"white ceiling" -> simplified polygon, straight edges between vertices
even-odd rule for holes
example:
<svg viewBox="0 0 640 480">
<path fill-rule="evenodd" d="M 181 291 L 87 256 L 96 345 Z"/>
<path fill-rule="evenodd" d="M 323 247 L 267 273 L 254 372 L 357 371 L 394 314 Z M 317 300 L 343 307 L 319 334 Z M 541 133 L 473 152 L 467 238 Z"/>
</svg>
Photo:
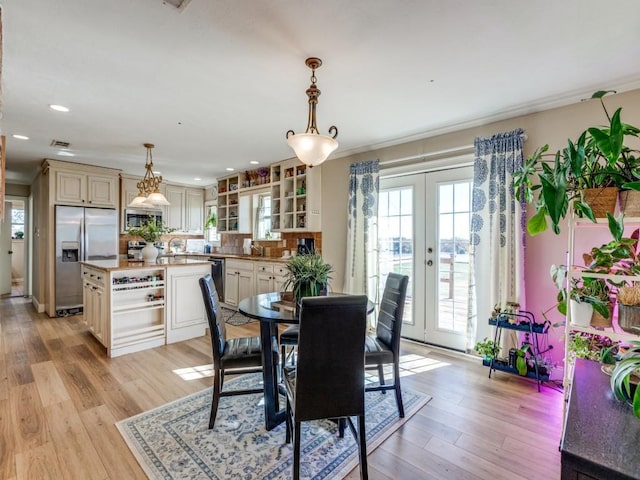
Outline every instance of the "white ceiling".
<svg viewBox="0 0 640 480">
<path fill-rule="evenodd" d="M 636 0 L 397 0 L 190 0 L 181 11 L 161 0 L 6 0 L 2 2 L 3 43 L 1 132 L 7 136 L 7 181 L 28 184 L 44 157 L 112 167 L 142 176 L 145 157 L 144 142 L 155 142 L 154 163 L 166 180 L 205 185 L 226 172 L 225 167 L 247 170 L 251 159 L 265 164 L 293 157 L 284 137 L 287 130 L 304 131 L 307 117 L 306 94 L 310 73 L 303 61 L 309 56 L 319 56 L 325 64 L 317 71 L 319 89 L 318 126 L 322 132 L 336 124 L 340 144 L 335 157 L 555 106 L 577 101 L 600 89 L 626 90 L 640 87 L 640 3 Z M 50 144 L 53 139 L 70 142 L 75 157 L 62 157 Z M 48 104 L 68 105 L 70 113 L 50 111 Z M 28 135 L 29 141 L 14 140 L 13 134 Z"/>
</svg>

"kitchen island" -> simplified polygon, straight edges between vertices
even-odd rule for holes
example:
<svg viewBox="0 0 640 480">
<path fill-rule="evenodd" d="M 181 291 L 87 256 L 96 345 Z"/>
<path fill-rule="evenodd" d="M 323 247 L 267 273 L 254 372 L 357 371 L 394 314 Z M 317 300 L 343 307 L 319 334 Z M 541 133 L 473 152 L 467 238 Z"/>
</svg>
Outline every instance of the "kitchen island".
<svg viewBox="0 0 640 480">
<path fill-rule="evenodd" d="M 112 357 L 205 335 L 207 326 L 207 319 L 198 282 L 199 278 L 211 271 L 211 263 L 205 258 L 178 258 L 166 257 L 151 264 L 139 261 L 117 260 L 88 261 L 82 262 L 84 317 L 90 332 L 106 349 L 107 356 Z"/>
</svg>

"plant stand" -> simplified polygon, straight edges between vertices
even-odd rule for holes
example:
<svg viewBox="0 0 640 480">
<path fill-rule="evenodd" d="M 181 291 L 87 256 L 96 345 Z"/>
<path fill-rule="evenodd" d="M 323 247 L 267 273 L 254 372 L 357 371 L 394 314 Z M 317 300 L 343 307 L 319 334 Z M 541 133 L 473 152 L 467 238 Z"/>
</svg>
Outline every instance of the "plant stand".
<svg viewBox="0 0 640 480">
<path fill-rule="evenodd" d="M 522 311 L 519 313 L 502 313 L 496 318 L 489 319 L 489 324 L 496 327 L 494 335 L 494 342 L 499 345 L 501 340 L 502 332 L 504 329 L 530 333 L 530 350 L 534 363 L 534 372 L 529 372 L 525 375 L 519 375 L 518 370 L 512 366 L 499 361 L 494 357 L 489 361 L 483 359 L 483 365 L 489 366 L 489 379 L 491 376 L 492 372 L 497 370 L 525 377 L 531 378 L 536 380 L 538 392 L 540 392 L 540 384 L 549 380 L 549 372 L 545 373 L 540 373 L 538 362 L 540 351 L 538 337 L 539 334 L 546 334 L 548 330 L 548 324 L 544 324 L 536 323 L 533 313 L 526 311 Z"/>
</svg>

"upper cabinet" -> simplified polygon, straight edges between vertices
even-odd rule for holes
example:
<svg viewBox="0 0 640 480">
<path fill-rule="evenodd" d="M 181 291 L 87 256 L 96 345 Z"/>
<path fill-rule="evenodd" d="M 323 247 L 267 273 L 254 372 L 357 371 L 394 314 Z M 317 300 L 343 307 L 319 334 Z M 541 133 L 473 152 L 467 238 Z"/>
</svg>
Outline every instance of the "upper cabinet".
<svg viewBox="0 0 640 480">
<path fill-rule="evenodd" d="M 164 220 L 167 226 L 171 228 L 175 228 L 177 232 L 197 234 L 202 234 L 204 226 L 204 190 L 200 188 L 186 187 L 174 185 L 166 185 L 165 196 L 171 205 L 164 207 L 165 211 Z"/>
<path fill-rule="evenodd" d="M 111 207 L 115 208 L 117 205 L 117 176 L 109 176 L 75 173 L 63 171 L 55 171 L 55 177 L 56 181 L 55 196 L 56 203 L 67 204 L 75 204 L 102 207 Z"/>
<path fill-rule="evenodd" d="M 251 200 L 252 194 L 265 189 L 271 193 L 271 230 L 275 232 L 321 231 L 321 165 L 311 168 L 294 159 L 274 164 L 269 167 L 249 171 L 220 179 L 217 186 L 218 204 L 218 232 L 227 233 L 251 233 L 252 217 L 252 209 L 256 209 Z"/>
<path fill-rule="evenodd" d="M 295 160 L 290 160 L 271 166 L 272 188 L 272 231 L 286 232 L 291 231 L 321 231 L 321 177 L 322 173 L 321 166 L 309 167 Z"/>
<path fill-rule="evenodd" d="M 55 204 L 76 205 L 112 208 L 118 208 L 118 170 L 109 169 L 100 167 L 89 167 L 84 165 L 52 160 L 46 160 L 43 165 L 45 171 L 49 172 L 52 183 L 53 200 Z"/>
</svg>

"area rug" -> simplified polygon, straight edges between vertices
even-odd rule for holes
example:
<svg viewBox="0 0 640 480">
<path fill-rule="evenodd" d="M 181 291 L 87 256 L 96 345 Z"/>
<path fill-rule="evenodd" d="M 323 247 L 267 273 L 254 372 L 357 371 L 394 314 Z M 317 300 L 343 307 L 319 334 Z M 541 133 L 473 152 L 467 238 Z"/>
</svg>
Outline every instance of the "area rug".
<svg viewBox="0 0 640 480">
<path fill-rule="evenodd" d="M 245 395 L 221 398 L 214 430 L 207 429 L 211 402 L 210 388 L 117 423 L 117 427 L 136 458 L 149 478 L 170 480 L 199 479 L 249 479 L 254 480 L 290 479 L 292 466 L 292 445 L 284 443 L 286 425 L 282 424 L 269 432 L 264 428 L 264 409 L 261 395 Z M 303 422 L 301 454 L 301 477 L 317 479 L 341 479 L 358 465 L 356 443 L 348 428 L 342 439 L 338 438 L 336 424 L 330 421 Z M 366 397 L 367 454 L 371 452 L 430 400 L 428 396 L 403 388 L 405 419 L 398 418 L 394 393 L 367 392 Z M 261 374 L 250 374 L 228 381 L 224 388 L 249 388 L 261 383 Z"/>
<path fill-rule="evenodd" d="M 250 318 L 235 310 L 230 309 L 223 307 L 219 307 L 219 311 L 226 323 L 236 326 L 241 326 L 256 320 Z"/>
</svg>

